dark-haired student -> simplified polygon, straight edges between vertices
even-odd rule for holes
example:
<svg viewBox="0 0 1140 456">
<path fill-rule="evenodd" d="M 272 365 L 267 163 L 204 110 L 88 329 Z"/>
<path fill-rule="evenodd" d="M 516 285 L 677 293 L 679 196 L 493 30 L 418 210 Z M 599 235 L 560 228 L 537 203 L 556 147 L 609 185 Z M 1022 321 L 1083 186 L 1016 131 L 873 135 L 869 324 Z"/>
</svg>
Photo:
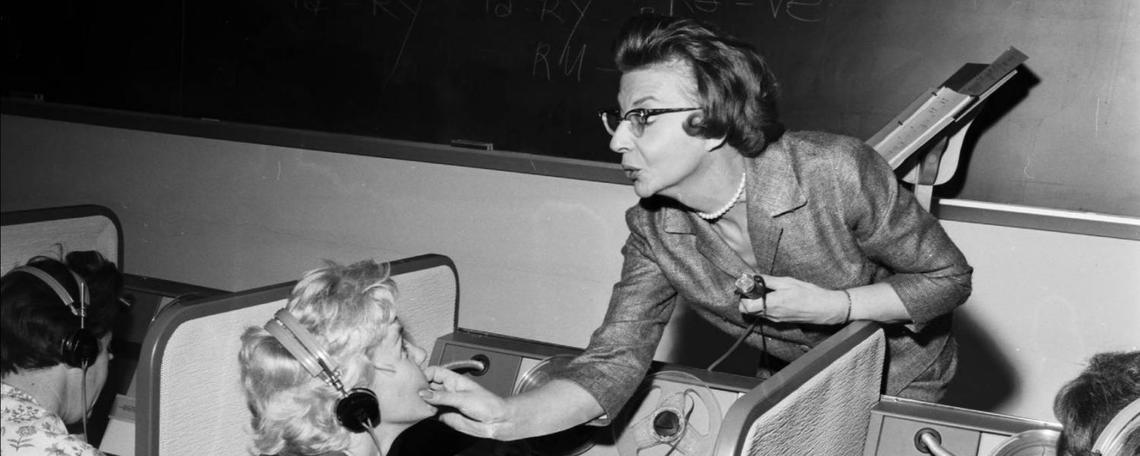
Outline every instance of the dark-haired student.
<svg viewBox="0 0 1140 456">
<path fill-rule="evenodd" d="M 885 394 L 927 401 L 938 401 L 955 372 L 957 349 L 950 332 L 952 311 L 970 295 L 972 268 L 936 220 L 897 181 L 892 169 L 875 151 L 856 138 L 818 132 L 786 132 L 777 115 L 777 85 L 769 66 L 753 47 L 690 19 L 642 15 L 627 22 L 617 40 L 615 63 L 622 74 L 617 99 L 620 108 L 599 113 L 605 128 L 612 136 L 610 143 L 641 202 L 625 213 L 630 235 L 622 250 L 624 264 L 603 324 L 595 331 L 585 352 L 558 378 L 526 394 L 504 399 L 486 393 L 467 380 L 440 369 L 428 369 L 434 388 L 423 393 L 430 403 L 455 407 L 441 418 L 455 429 L 474 435 L 510 440 L 555 432 L 595 419 L 616 416 L 644 378 L 665 327 L 677 305 L 687 305 L 722 331 L 781 361 L 795 360 L 854 319 L 884 323 L 888 346 Z M 751 300 L 736 293 L 738 280 L 760 282 L 773 291 Z"/>
<path fill-rule="evenodd" d="M 1084 371 L 1059 390 L 1054 402 L 1054 413 L 1063 426 L 1059 447 L 1059 454 L 1066 456 L 1140 456 L 1140 429 L 1134 429 L 1128 434 L 1121 437 L 1124 443 L 1117 453 L 1103 454 L 1094 451 L 1094 445 L 1100 438 L 1110 438 L 1102 435 L 1112 420 L 1132 404 L 1140 400 L 1140 351 L 1101 353 L 1093 356 Z M 1139 419 L 1135 415 L 1124 418 Z"/>
<path fill-rule="evenodd" d="M 114 324 L 124 307 L 121 300 L 123 279 L 116 266 L 94 251 L 70 252 L 63 262 L 51 258 L 37 257 L 5 274 L 0 281 L 0 371 L 2 375 L 2 428 L 0 443 L 4 455 L 36 454 L 97 455 L 101 453 L 79 436 L 69 434 L 64 424 L 85 421 L 106 381 L 110 356 L 108 349 Z"/>
</svg>

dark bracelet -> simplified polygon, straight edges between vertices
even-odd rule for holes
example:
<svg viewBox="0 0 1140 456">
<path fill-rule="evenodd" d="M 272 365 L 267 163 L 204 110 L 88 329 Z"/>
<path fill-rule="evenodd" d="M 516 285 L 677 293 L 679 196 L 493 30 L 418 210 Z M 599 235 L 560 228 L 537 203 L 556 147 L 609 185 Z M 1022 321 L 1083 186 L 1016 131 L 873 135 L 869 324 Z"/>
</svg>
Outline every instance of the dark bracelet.
<svg viewBox="0 0 1140 456">
<path fill-rule="evenodd" d="M 846 289 L 841 290 L 846 295 L 847 305 L 846 314 L 844 318 L 843 324 L 847 324 L 851 321 L 852 301 L 850 294 Z"/>
</svg>

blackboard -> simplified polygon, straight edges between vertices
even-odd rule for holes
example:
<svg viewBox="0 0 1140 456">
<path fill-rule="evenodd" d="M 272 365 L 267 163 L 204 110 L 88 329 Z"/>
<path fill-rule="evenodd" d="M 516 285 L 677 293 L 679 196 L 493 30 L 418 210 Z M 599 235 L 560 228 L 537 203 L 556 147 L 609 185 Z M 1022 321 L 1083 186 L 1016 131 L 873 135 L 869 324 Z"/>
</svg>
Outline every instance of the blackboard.
<svg viewBox="0 0 1140 456">
<path fill-rule="evenodd" d="M 612 39 L 621 23 L 634 13 L 651 12 L 696 17 L 751 42 L 769 58 L 783 86 L 782 114 L 789 128 L 827 130 L 867 139 L 924 90 L 932 88 L 965 62 L 988 62 L 1012 45 L 1030 55 L 1018 78 L 993 97 L 974 127 L 960 175 L 942 196 L 1140 217 L 1140 43 L 1140 8 L 1134 0 L 1075 1 L 815 0 L 683 0 L 671 1 L 533 0 L 222 0 L 94 2 L 67 0 L 60 2 L 5 2 L 3 16 L 5 30 L 4 95 L 199 118 L 447 144 L 462 139 L 502 150 L 616 163 L 594 111 L 614 104 L 619 75 L 611 62 Z"/>
</svg>

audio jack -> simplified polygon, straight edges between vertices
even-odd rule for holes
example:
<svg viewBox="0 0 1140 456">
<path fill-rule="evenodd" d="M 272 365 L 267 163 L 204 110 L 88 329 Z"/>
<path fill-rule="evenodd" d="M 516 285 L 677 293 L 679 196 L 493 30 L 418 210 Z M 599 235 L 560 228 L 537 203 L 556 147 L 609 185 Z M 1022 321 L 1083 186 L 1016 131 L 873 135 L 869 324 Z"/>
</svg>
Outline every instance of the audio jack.
<svg viewBox="0 0 1140 456">
<path fill-rule="evenodd" d="M 942 440 L 940 434 L 935 430 L 928 428 L 924 428 L 915 433 L 915 445 L 918 450 L 925 454 L 930 454 L 936 456 L 955 456 L 941 446 Z"/>
<path fill-rule="evenodd" d="M 487 369 L 488 362 L 480 359 L 476 359 L 472 359 L 452 361 L 441 365 L 442 368 L 457 372 L 462 371 L 474 371 L 480 374 L 485 373 Z"/>
</svg>

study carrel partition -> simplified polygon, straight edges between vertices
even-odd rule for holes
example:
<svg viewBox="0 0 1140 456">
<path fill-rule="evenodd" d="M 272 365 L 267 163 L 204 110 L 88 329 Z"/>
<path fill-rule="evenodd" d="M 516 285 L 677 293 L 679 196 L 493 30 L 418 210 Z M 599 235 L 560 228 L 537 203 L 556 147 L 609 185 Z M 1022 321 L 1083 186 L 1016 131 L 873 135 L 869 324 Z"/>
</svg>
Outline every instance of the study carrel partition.
<svg viewBox="0 0 1140 456">
<path fill-rule="evenodd" d="M 2 212 L 2 249 L 0 255 L 0 272 L 5 273 L 17 266 L 23 265 L 30 259 L 37 256 L 45 256 L 59 260 L 68 253 L 74 251 L 95 250 L 122 269 L 123 265 L 123 234 L 118 217 L 108 208 L 96 205 L 78 205 L 73 206 Z"/>
</svg>

